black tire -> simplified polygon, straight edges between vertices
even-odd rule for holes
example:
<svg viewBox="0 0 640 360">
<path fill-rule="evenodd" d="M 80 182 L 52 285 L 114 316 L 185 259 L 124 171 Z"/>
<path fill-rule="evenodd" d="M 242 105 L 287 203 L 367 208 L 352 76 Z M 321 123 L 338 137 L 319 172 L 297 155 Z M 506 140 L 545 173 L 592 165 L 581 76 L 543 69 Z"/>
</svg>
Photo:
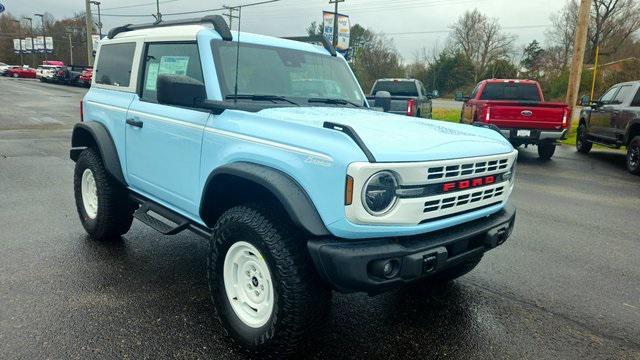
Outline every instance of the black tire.
<svg viewBox="0 0 640 360">
<path fill-rule="evenodd" d="M 547 161 L 550 160 L 553 156 L 555 152 L 556 148 L 556 144 L 552 142 L 542 142 L 538 144 L 538 151 L 539 159 L 543 161 Z"/>
<path fill-rule="evenodd" d="M 627 170 L 632 174 L 636 175 L 640 175 L 640 136 L 635 136 L 630 142 L 627 148 L 627 161 L 626 159 Z"/>
<path fill-rule="evenodd" d="M 257 204 L 231 208 L 222 215 L 213 230 L 208 259 L 208 281 L 217 317 L 227 333 L 242 350 L 255 355 L 269 353 L 273 358 L 278 358 L 296 353 L 303 342 L 324 323 L 330 309 L 331 301 L 331 291 L 320 280 L 314 269 L 303 237 L 289 221 L 286 214 L 276 208 Z M 236 314 L 226 294 L 224 279 L 224 266 L 225 258 L 231 246 L 240 241 L 251 244 L 262 254 L 271 274 L 275 298 L 273 310 L 268 320 L 262 327 L 256 328 L 246 325 Z"/>
<path fill-rule="evenodd" d="M 586 125 L 583 123 L 578 127 L 576 137 L 576 148 L 579 153 L 588 154 L 594 144 L 588 140 L 588 136 Z"/>
<path fill-rule="evenodd" d="M 100 241 L 114 240 L 118 239 L 130 229 L 133 219 L 132 215 L 137 205 L 128 199 L 128 191 L 111 177 L 105 169 L 101 158 L 96 149 L 88 148 L 81 153 L 76 163 L 74 174 L 74 190 L 77 210 L 82 224 L 85 229 L 93 239 Z M 83 175 L 87 169 L 91 171 L 95 182 L 97 197 L 97 214 L 93 217 L 89 216 L 83 202 L 82 187 L 82 181 Z"/>
</svg>

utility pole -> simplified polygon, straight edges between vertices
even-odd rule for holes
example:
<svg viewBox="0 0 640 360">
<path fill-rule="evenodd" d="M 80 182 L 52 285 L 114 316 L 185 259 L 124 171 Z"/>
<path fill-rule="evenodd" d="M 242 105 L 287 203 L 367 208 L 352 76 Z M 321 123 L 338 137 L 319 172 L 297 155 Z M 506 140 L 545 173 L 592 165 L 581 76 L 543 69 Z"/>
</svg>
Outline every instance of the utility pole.
<svg viewBox="0 0 640 360">
<path fill-rule="evenodd" d="M 43 35 L 44 56 L 44 60 L 46 61 L 47 59 L 47 55 L 46 36 L 46 27 L 44 18 L 44 14 L 35 14 L 33 15 L 41 18 L 42 31 Z"/>
<path fill-rule="evenodd" d="M 68 39 L 69 43 L 70 55 L 70 64 L 74 64 L 73 57 L 73 47 L 72 38 L 72 34 L 71 32 L 67 32 Z"/>
<path fill-rule="evenodd" d="M 333 44 L 334 48 L 336 48 L 338 44 L 338 27 L 339 29 L 338 22 L 338 16 L 339 12 L 338 11 L 339 7 L 339 3 L 346 1 L 344 0 L 330 0 L 329 3 L 331 4 L 335 4 L 334 18 L 333 37 Z"/>
<path fill-rule="evenodd" d="M 30 23 L 31 44 L 32 58 L 32 60 L 35 67 L 37 64 L 37 62 L 35 58 L 35 52 L 33 40 L 33 29 L 32 18 L 28 17 L 23 17 L 23 19 L 28 20 Z"/>
<path fill-rule="evenodd" d="M 566 97 L 566 102 L 572 110 L 577 102 L 580 85 L 587 39 L 587 35 L 590 11 L 592 0 L 580 0 L 580 4 L 578 16 L 572 61 Z"/>
<path fill-rule="evenodd" d="M 87 65 L 92 67 L 93 63 L 93 38 L 92 40 L 93 21 L 91 11 L 91 5 L 89 0 L 85 0 L 86 22 L 86 31 L 87 53 Z"/>
<path fill-rule="evenodd" d="M 233 19 L 238 19 L 238 16 L 234 14 L 239 11 L 239 7 L 228 6 L 224 5 L 223 7 L 229 11 L 229 13 L 224 15 L 228 18 L 229 27 L 232 28 Z"/>
<path fill-rule="evenodd" d="M 159 0 L 156 0 L 156 14 L 152 14 L 152 16 L 156 19 L 155 24 L 160 24 L 158 23 L 162 22 L 162 14 L 160 13 Z"/>
<path fill-rule="evenodd" d="M 101 40 L 102 38 L 102 27 L 103 25 L 101 21 L 101 13 L 100 8 L 101 2 L 97 1 L 90 1 L 90 3 L 95 5 L 97 6 L 98 16 L 98 22 L 96 23 L 96 27 L 97 25 L 99 32 L 99 36 Z"/>
<path fill-rule="evenodd" d="M 10 20 L 14 22 L 18 25 L 19 43 L 19 52 L 21 64 L 21 66 L 24 66 L 23 54 L 22 43 L 22 39 L 21 22 L 18 20 Z"/>
</svg>

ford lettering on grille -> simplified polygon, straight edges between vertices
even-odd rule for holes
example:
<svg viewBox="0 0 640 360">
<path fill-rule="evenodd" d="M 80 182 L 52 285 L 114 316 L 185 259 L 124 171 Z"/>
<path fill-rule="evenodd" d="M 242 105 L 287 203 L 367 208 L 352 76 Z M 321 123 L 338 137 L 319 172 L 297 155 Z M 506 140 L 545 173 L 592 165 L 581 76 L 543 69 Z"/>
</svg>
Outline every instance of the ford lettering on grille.
<svg viewBox="0 0 640 360">
<path fill-rule="evenodd" d="M 486 176 L 477 178 L 458 181 L 449 182 L 442 184 L 442 192 L 449 192 L 479 187 L 494 184 L 496 180 L 495 176 Z"/>
</svg>

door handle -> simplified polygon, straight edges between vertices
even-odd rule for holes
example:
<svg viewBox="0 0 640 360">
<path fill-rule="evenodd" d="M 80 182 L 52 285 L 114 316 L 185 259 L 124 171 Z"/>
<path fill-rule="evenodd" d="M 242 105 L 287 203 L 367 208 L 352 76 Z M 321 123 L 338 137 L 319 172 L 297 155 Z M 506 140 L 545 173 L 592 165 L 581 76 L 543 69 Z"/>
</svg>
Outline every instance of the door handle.
<svg viewBox="0 0 640 360">
<path fill-rule="evenodd" d="M 143 128 L 143 121 L 131 118 L 126 119 L 126 121 L 128 125 L 140 128 Z"/>
</svg>

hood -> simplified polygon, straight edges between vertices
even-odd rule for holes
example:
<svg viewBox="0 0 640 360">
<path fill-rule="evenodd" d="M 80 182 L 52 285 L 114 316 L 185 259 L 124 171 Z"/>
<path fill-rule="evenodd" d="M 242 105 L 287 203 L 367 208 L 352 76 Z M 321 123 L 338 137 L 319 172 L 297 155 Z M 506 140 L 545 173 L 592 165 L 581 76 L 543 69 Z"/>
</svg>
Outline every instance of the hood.
<svg viewBox="0 0 640 360">
<path fill-rule="evenodd" d="M 276 120 L 292 122 L 320 128 L 327 121 L 352 127 L 357 133 L 374 156 L 378 162 L 404 162 L 440 160 L 500 154 L 513 151 L 513 147 L 502 135 L 493 130 L 466 125 L 426 119 L 420 119 L 368 110 L 332 107 L 288 107 L 261 110 L 258 115 Z M 323 129 L 330 132 L 335 130 Z"/>
</svg>

